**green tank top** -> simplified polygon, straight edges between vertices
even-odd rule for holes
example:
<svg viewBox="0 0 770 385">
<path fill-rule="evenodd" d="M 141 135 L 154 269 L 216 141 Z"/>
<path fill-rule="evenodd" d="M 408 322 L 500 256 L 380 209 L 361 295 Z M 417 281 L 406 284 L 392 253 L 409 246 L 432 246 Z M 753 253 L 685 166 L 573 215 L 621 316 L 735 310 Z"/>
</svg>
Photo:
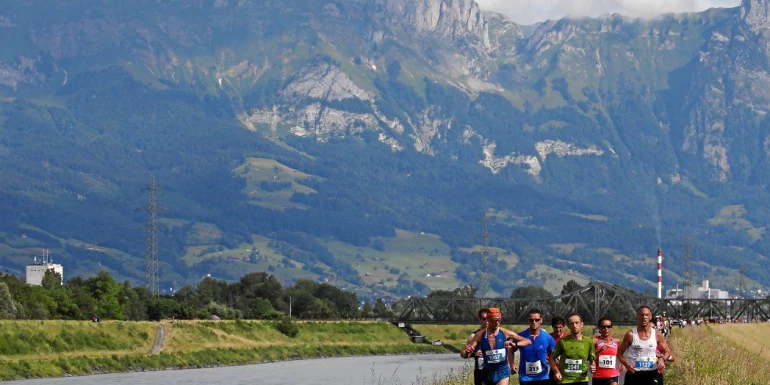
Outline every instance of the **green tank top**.
<svg viewBox="0 0 770 385">
<path fill-rule="evenodd" d="M 559 340 L 552 354 L 553 357 L 560 359 L 559 370 L 562 375 L 562 384 L 581 382 L 587 382 L 589 379 L 588 372 L 591 362 L 596 358 L 595 347 L 591 339 L 583 335 L 581 340 L 576 340 L 570 335 Z"/>
</svg>

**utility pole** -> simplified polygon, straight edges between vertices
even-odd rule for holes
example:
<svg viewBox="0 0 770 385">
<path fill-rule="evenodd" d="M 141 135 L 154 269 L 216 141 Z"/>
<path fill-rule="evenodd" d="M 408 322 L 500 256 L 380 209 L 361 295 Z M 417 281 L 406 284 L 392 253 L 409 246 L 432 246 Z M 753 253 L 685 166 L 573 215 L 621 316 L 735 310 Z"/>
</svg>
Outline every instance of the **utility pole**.
<svg viewBox="0 0 770 385">
<path fill-rule="evenodd" d="M 739 286 L 738 284 L 739 293 L 738 293 L 740 298 L 745 299 L 745 270 L 742 262 L 739 271 Z"/>
<path fill-rule="evenodd" d="M 479 289 L 478 293 L 479 297 L 482 297 L 488 293 L 489 289 L 489 248 L 488 241 L 489 237 L 488 228 L 488 218 L 485 212 L 482 218 L 482 241 L 481 264 L 481 268 L 479 274 Z"/>
<path fill-rule="evenodd" d="M 158 231 L 157 222 L 157 213 L 158 209 L 156 197 L 157 189 L 154 176 L 152 176 L 150 185 L 145 189 L 149 191 L 148 222 L 145 230 L 148 234 L 145 264 L 147 288 L 152 296 L 159 297 L 158 272 L 158 240 L 157 235 Z"/>
</svg>

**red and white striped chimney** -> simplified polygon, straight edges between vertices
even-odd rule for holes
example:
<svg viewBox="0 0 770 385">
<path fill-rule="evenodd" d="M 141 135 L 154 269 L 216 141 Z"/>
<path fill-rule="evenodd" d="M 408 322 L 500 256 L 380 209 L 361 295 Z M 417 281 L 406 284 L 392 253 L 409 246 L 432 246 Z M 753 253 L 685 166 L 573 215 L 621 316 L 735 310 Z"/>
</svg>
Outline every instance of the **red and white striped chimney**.
<svg viewBox="0 0 770 385">
<path fill-rule="evenodd" d="M 658 248 L 657 254 L 658 258 L 657 279 L 658 286 L 657 290 L 658 298 L 661 299 L 662 297 L 662 263 L 663 257 L 662 250 Z"/>
</svg>

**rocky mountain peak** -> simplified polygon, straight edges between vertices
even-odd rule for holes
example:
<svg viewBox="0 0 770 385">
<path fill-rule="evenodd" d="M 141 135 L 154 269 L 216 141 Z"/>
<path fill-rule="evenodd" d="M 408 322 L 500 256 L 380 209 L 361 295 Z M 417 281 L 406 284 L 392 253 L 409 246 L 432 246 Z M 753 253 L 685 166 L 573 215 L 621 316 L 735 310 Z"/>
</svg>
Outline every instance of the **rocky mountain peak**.
<svg viewBox="0 0 770 385">
<path fill-rule="evenodd" d="M 450 38 L 454 40 L 470 38 L 479 42 L 488 48 L 490 44 L 487 23 L 478 4 L 473 0 L 377 0 L 377 8 L 378 18 L 387 22 L 392 25 L 403 26 L 408 26 L 418 33 L 442 36 Z"/>
<path fill-rule="evenodd" d="M 743 0 L 741 6 L 741 16 L 745 23 L 755 30 L 761 30 L 770 28 L 770 0 Z"/>
</svg>

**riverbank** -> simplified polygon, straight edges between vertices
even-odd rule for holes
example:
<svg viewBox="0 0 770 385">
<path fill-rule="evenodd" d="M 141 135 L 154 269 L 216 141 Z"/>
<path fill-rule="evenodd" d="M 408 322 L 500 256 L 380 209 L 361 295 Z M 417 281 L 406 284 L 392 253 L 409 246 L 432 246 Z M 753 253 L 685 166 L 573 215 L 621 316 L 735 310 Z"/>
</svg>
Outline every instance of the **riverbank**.
<svg viewBox="0 0 770 385">
<path fill-rule="evenodd" d="M 296 322 L 299 332 L 293 339 L 277 331 L 274 321 L 237 321 L 162 321 L 165 336 L 158 353 L 152 353 L 158 329 L 162 323 L 150 322 L 105 321 L 100 323 L 69 321 L 0 321 L 0 380 L 4 380 L 171 369 L 215 367 L 311 358 L 399 354 L 446 353 L 446 347 L 413 343 L 404 332 L 387 322 Z"/>
</svg>

